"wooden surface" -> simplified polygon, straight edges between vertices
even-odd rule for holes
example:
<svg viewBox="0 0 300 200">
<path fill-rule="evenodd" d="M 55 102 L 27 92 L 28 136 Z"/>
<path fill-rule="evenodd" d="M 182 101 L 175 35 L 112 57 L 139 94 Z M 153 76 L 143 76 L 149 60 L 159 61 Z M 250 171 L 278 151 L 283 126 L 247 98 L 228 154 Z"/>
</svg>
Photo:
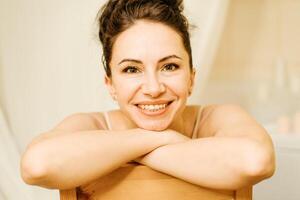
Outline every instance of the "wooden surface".
<svg viewBox="0 0 300 200">
<path fill-rule="evenodd" d="M 201 187 L 151 169 L 148 166 L 128 164 L 123 166 L 110 174 L 88 184 L 84 185 L 77 189 L 60 191 L 61 196 L 61 200 L 82 200 L 86 199 L 95 200 L 153 200 L 188 200 L 203 199 L 207 200 L 211 199 L 216 200 L 250 200 L 252 192 L 250 187 L 237 191 L 215 190 Z"/>
<path fill-rule="evenodd" d="M 60 200 L 77 200 L 76 193 L 76 189 L 73 189 L 69 190 L 60 190 Z"/>
<path fill-rule="evenodd" d="M 245 188 L 235 191 L 235 199 L 238 200 L 251 200 L 252 198 L 252 187 L 247 187 L 249 188 Z"/>
</svg>

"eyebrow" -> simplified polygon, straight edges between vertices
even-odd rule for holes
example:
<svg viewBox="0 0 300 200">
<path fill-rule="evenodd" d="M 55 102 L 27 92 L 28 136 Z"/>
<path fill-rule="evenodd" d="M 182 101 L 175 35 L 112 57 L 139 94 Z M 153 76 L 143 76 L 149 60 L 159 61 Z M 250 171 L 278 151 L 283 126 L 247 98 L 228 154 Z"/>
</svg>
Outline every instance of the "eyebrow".
<svg viewBox="0 0 300 200">
<path fill-rule="evenodd" d="M 137 63 L 142 64 L 142 61 L 140 60 L 127 58 L 125 59 L 124 59 L 120 62 L 117 64 L 119 65 L 123 63 L 124 62 L 133 62 Z M 158 63 L 160 63 L 167 60 L 171 58 L 176 58 L 181 60 L 183 59 L 178 56 L 174 55 L 170 55 L 165 57 L 164 57 L 159 60 Z"/>
</svg>

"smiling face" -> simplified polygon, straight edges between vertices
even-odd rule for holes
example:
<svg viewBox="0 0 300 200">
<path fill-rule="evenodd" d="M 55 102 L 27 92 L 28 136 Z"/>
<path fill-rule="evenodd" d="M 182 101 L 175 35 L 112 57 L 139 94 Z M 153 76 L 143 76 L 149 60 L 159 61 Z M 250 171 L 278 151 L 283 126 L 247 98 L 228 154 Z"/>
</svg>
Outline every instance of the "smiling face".
<svg viewBox="0 0 300 200">
<path fill-rule="evenodd" d="M 143 20 L 139 20 L 131 27 L 118 35 L 112 49 L 112 58 L 110 64 L 112 75 L 110 78 L 106 76 L 106 83 L 113 98 L 117 100 L 121 110 L 127 117 L 139 127 L 145 129 L 159 131 L 164 130 L 168 128 L 179 121 L 186 105 L 187 98 L 192 90 L 194 75 L 194 70 L 192 73 L 189 66 L 189 57 L 184 47 L 180 35 L 170 27 L 163 24 Z"/>
</svg>

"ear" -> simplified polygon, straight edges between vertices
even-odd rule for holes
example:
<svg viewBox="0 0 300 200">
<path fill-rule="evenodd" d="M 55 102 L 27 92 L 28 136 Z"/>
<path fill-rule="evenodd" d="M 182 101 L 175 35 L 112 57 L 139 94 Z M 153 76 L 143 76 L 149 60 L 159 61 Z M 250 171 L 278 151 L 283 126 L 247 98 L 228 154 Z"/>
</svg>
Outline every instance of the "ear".
<svg viewBox="0 0 300 200">
<path fill-rule="evenodd" d="M 112 78 L 107 76 L 105 76 L 105 84 L 107 87 L 111 96 L 115 101 L 117 98 L 116 92 L 112 82 Z"/>
<path fill-rule="evenodd" d="M 196 70 L 193 66 L 190 78 L 189 93 L 189 97 L 192 93 L 192 91 L 194 86 L 195 80 Z"/>
</svg>

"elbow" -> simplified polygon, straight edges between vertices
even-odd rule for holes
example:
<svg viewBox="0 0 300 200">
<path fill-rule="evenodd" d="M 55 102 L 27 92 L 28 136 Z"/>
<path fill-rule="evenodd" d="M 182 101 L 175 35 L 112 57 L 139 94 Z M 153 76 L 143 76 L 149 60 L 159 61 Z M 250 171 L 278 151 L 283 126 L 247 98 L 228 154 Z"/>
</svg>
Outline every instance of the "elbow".
<svg viewBox="0 0 300 200">
<path fill-rule="evenodd" d="M 275 166 L 275 157 L 273 148 L 266 148 L 265 146 L 255 145 L 253 149 L 248 152 L 246 164 L 245 168 L 246 174 L 246 175 L 249 179 L 249 182 L 253 185 L 263 180 L 271 177 L 275 172 L 276 167 Z"/>
<path fill-rule="evenodd" d="M 20 167 L 21 176 L 24 182 L 31 185 L 41 185 L 42 181 L 45 180 L 47 173 L 45 159 L 43 159 L 43 156 L 33 147 L 27 150 L 21 158 Z"/>
</svg>

